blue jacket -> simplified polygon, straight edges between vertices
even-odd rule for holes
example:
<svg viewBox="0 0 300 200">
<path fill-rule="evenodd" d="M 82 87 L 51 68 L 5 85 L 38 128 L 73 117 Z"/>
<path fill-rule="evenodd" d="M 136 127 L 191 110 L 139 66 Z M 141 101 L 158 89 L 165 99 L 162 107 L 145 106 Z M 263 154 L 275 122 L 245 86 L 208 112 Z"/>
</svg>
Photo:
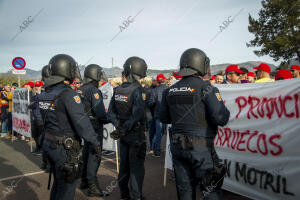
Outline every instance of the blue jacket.
<svg viewBox="0 0 300 200">
<path fill-rule="evenodd" d="M 153 89 L 151 91 L 150 100 L 149 98 L 148 106 L 150 107 L 154 106 L 154 119 L 158 119 L 159 117 L 159 113 L 162 100 L 162 95 L 164 91 L 168 88 L 165 84 L 160 84 L 160 85 Z"/>
</svg>

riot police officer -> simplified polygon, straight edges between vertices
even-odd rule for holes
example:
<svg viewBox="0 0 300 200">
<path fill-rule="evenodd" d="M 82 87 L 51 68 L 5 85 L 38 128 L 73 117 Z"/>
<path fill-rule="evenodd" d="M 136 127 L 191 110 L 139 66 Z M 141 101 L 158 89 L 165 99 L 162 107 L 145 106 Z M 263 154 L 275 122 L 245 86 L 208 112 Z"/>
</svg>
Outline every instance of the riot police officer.
<svg viewBox="0 0 300 200">
<path fill-rule="evenodd" d="M 101 157 L 101 149 L 100 142 L 87 115 L 85 114 L 84 107 L 78 94 L 70 88 L 69 84 L 75 77 L 78 72 L 78 68 L 76 62 L 70 55 L 60 54 L 55 56 L 50 60 L 49 64 L 51 76 L 45 79 L 47 87 L 45 88 L 45 92 L 39 96 L 39 105 L 43 119 L 44 119 L 45 138 L 43 144 L 43 149 L 47 154 L 50 162 L 54 177 L 54 182 L 52 186 L 50 198 L 52 200 L 67 200 L 74 199 L 75 193 L 75 180 L 81 176 L 82 163 L 79 158 L 80 145 L 81 141 L 81 136 L 86 141 L 90 142 L 94 147 L 94 153 Z"/>
<path fill-rule="evenodd" d="M 85 107 L 86 114 L 87 114 L 91 121 L 94 129 L 98 136 L 102 149 L 103 133 L 103 124 L 107 122 L 106 114 L 101 91 L 98 89 L 99 81 L 104 77 L 104 73 L 101 67 L 95 64 L 91 64 L 86 67 L 84 73 L 84 85 L 80 87 L 77 91 L 81 96 L 82 101 Z M 82 181 L 80 187 L 82 189 L 88 189 L 87 196 L 96 196 L 101 197 L 107 194 L 101 190 L 97 180 L 97 172 L 101 162 L 101 159 L 96 159 L 93 150 L 93 145 L 87 141 L 85 141 L 84 144 L 82 156 L 83 158 L 83 166 Z"/>
<path fill-rule="evenodd" d="M 135 200 L 142 199 L 142 188 L 145 171 L 144 166 L 146 151 L 146 143 L 144 129 L 145 121 L 145 94 L 143 95 L 143 90 L 138 81 L 146 76 L 147 66 L 144 60 L 138 57 L 129 57 L 126 61 L 123 67 L 122 78 L 123 84 L 115 88 L 108 110 L 108 119 L 113 123 L 117 130 L 117 134 L 115 135 L 111 134 L 112 138 L 117 139 L 120 137 L 120 169 L 118 177 L 118 182 L 122 200 Z M 130 182 L 130 191 L 128 185 Z"/>
<path fill-rule="evenodd" d="M 217 132 L 218 126 L 223 126 L 228 123 L 230 112 L 225 106 L 217 88 L 213 86 L 208 82 L 203 80 L 203 76 L 207 76 L 209 69 L 209 59 L 204 52 L 198 49 L 193 48 L 185 51 L 182 55 L 180 61 L 180 71 L 178 75 L 184 78 L 164 91 L 160 112 L 160 119 L 162 123 L 172 124 L 170 132 L 170 140 L 173 164 L 175 174 L 178 200 L 196 200 L 196 187 L 200 184 L 200 189 L 203 193 L 204 199 L 222 199 L 220 188 L 222 184 L 225 173 L 225 168 L 220 164 L 214 148 L 213 140 Z"/>
</svg>

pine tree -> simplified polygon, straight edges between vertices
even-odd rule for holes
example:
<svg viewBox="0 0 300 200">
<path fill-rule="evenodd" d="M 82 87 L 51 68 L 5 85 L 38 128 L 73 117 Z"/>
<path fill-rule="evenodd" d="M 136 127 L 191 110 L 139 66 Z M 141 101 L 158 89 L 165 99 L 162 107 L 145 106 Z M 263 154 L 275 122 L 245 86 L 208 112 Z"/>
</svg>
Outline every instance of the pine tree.
<svg viewBox="0 0 300 200">
<path fill-rule="evenodd" d="M 300 0 L 262 0 L 262 8 L 259 13 L 259 19 L 255 19 L 249 14 L 249 24 L 248 29 L 250 33 L 254 34 L 255 38 L 248 43 L 247 44 L 248 47 L 260 47 L 260 50 L 254 50 L 254 53 L 258 56 L 268 55 L 276 61 L 281 60 L 287 61 L 291 59 L 296 57 L 300 62 Z"/>
</svg>

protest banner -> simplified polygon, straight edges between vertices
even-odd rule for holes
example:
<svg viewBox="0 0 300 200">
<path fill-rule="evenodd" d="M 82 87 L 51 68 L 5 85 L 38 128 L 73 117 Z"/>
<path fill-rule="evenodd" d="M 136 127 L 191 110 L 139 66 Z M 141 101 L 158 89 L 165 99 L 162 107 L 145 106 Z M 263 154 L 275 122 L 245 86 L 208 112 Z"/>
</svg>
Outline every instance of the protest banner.
<svg viewBox="0 0 300 200">
<path fill-rule="evenodd" d="M 216 150 L 219 157 L 227 167 L 227 171 L 223 185 L 223 189 L 254 199 L 261 200 L 275 200 L 279 199 L 292 200 L 300 199 L 300 191 L 298 188 L 298 181 L 300 178 L 300 150 L 299 146 L 300 140 L 300 125 L 299 121 L 300 115 L 300 79 L 292 79 L 269 83 L 246 84 L 224 85 L 216 85 L 219 89 L 224 102 L 231 113 L 229 123 L 224 127 L 220 127 L 214 141 Z M 165 167 L 172 170 L 172 163 L 169 148 L 166 149 Z"/>
<path fill-rule="evenodd" d="M 30 116 L 30 112 L 28 108 L 29 102 L 29 91 L 25 88 L 20 88 L 22 89 L 17 89 L 13 91 L 13 95 L 12 100 L 13 104 L 12 113 L 12 123 L 13 131 L 14 131 L 22 135 L 27 137 L 31 137 L 31 127 Z"/>
<path fill-rule="evenodd" d="M 110 123 L 109 124 L 105 124 L 103 130 L 103 149 L 106 150 L 111 151 L 115 151 L 115 144 L 114 140 L 110 137 L 110 133 L 114 130 L 114 126 Z M 111 99 L 113 94 L 113 87 L 109 84 L 111 83 L 106 83 L 106 84 L 100 87 L 101 93 L 102 91 L 103 100 L 106 112 L 107 112 L 109 105 Z"/>
</svg>

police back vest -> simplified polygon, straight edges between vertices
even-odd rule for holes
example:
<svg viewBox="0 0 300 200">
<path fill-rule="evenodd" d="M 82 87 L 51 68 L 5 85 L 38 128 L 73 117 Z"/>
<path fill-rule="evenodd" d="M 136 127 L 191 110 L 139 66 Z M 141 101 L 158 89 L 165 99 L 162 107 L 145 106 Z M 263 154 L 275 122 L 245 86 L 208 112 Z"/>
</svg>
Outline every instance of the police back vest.
<svg viewBox="0 0 300 200">
<path fill-rule="evenodd" d="M 207 85 L 203 80 L 197 77 L 191 76 L 181 80 L 172 86 L 170 88 L 167 96 L 167 100 L 169 107 L 171 117 L 172 129 L 191 131 L 195 130 L 199 136 L 210 137 L 214 137 L 216 132 L 215 127 L 210 127 L 207 121 L 205 107 L 203 100 L 203 95 L 202 91 L 204 86 Z"/>
<path fill-rule="evenodd" d="M 63 84 L 59 84 L 61 85 L 56 86 L 51 90 L 50 91 L 46 91 L 43 93 L 39 95 L 39 106 L 44 122 L 44 128 L 46 133 L 53 134 L 58 136 L 62 136 L 64 135 L 72 137 L 76 136 L 75 135 L 75 133 L 69 121 L 69 116 L 68 118 L 66 111 L 65 113 L 65 108 L 61 101 L 61 97 L 63 93 L 69 91 L 67 90 L 72 90 L 72 89 Z"/>
<path fill-rule="evenodd" d="M 132 96 L 135 90 L 141 86 L 137 83 L 133 83 L 128 86 L 129 87 L 124 87 L 120 86 L 116 87 L 115 90 L 114 96 L 115 104 L 117 112 L 118 118 L 119 119 L 124 122 L 125 121 L 129 119 L 129 118 L 132 114 L 132 108 L 133 98 Z"/>
</svg>

